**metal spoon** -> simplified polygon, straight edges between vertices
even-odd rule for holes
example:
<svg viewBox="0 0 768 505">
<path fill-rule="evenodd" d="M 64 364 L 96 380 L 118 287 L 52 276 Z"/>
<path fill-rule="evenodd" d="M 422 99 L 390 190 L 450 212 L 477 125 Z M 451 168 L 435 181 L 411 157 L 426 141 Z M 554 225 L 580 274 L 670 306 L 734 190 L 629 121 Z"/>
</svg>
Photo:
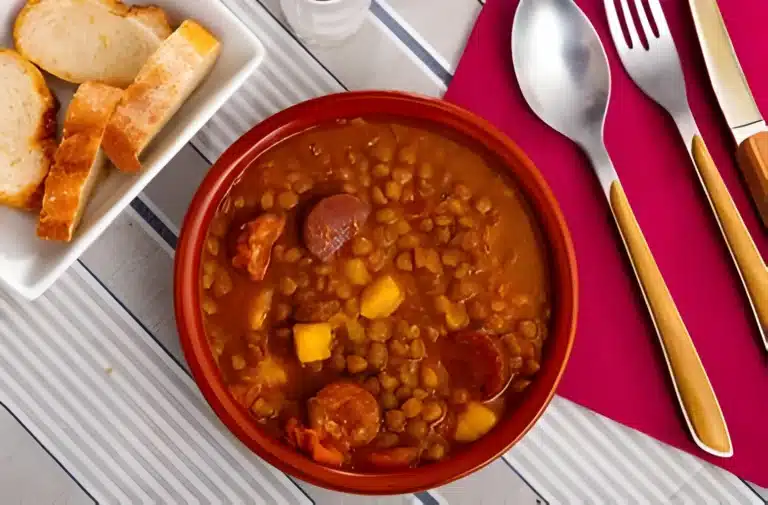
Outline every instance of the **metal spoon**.
<svg viewBox="0 0 768 505">
<path fill-rule="evenodd" d="M 699 447 L 713 455 L 728 457 L 732 455 L 732 445 L 721 409 L 697 352 L 637 222 L 604 144 L 603 129 L 609 101 L 611 82 L 607 58 L 598 36 L 588 19 L 572 0 L 521 0 L 515 16 L 512 33 L 512 55 L 514 67 L 524 96 L 531 109 L 547 124 L 579 145 L 589 158 L 608 200 L 630 260 L 638 280 L 660 341 L 680 406 L 692 437 Z"/>
</svg>

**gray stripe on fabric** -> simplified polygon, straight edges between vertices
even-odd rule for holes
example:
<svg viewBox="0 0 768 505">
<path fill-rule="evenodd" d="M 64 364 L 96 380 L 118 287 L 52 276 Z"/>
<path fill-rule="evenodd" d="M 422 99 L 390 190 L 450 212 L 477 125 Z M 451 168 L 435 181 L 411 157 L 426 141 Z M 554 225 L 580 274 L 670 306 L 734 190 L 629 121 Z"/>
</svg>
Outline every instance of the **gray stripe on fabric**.
<svg viewBox="0 0 768 505">
<path fill-rule="evenodd" d="M 25 310 L 24 305 L 19 305 L 20 310 L 27 313 L 36 324 L 30 327 L 36 335 L 55 335 L 61 338 L 50 340 L 50 349 L 40 346 L 33 348 L 39 358 L 44 355 L 49 370 L 58 370 L 57 381 L 70 393 L 87 401 L 88 408 L 86 420 L 96 422 L 109 416 L 108 412 L 123 410 L 112 399 L 102 393 L 91 377 L 85 378 L 89 370 L 83 362 L 82 355 L 78 355 L 79 364 L 71 360 L 72 351 L 64 351 L 62 346 L 76 338 L 77 332 L 70 322 L 59 313 L 50 318 L 58 322 L 57 331 L 46 325 L 48 318 L 39 316 L 52 315 L 49 310 L 47 315 L 42 308 L 39 312 L 31 313 Z M 158 475 L 148 473 L 145 469 L 153 465 L 146 459 L 148 455 L 138 452 L 121 456 L 138 464 L 139 473 L 134 472 L 134 476 L 142 489 L 155 500 L 168 500 L 174 488 L 167 488 L 168 483 L 157 480 Z M 118 435 L 124 439 L 131 439 L 131 444 L 143 448 L 146 454 L 147 449 L 118 416 L 108 424 L 109 429 L 105 430 L 103 447 L 112 447 L 112 436 Z M 152 482 L 162 487 L 163 497 L 154 488 L 148 489 L 145 484 Z M 52 352 L 66 365 L 62 367 L 53 361 Z M 39 306 L 44 305 L 46 300 L 41 300 Z M 120 463 L 125 470 L 124 459 Z M 104 380 L 103 372 L 100 380 Z M 55 347 L 55 341 L 60 344 Z M 89 394 L 86 399 L 86 390 Z"/>
<path fill-rule="evenodd" d="M 10 338 L 29 337 L 21 329 L 7 326 L 5 318 L 0 318 L 0 361 L 3 365 L 0 369 L 0 383 L 4 383 L 3 389 L 13 404 L 34 415 L 36 419 L 47 419 L 52 422 L 43 423 L 49 440 L 57 440 L 57 447 L 69 453 L 61 459 L 65 461 L 83 460 L 85 446 L 81 443 L 74 443 L 78 438 L 69 423 L 64 420 L 62 410 L 53 407 L 59 406 L 55 401 L 47 402 L 43 408 L 39 403 L 47 396 L 44 388 L 38 387 L 38 378 L 30 374 L 30 366 L 25 359 L 14 357 L 12 361 L 7 358 L 8 354 L 5 344 Z M 112 490 L 93 493 L 99 500 L 104 496 L 113 501 L 129 500 L 132 493 L 119 484 L 114 482 L 101 471 L 101 467 L 105 464 L 101 456 L 86 458 L 90 462 L 97 462 L 96 466 L 91 465 L 91 475 L 81 469 L 81 479 L 90 484 L 89 489 L 93 491 L 97 483 L 110 483 Z M 0 299 L 0 313 L 7 312 L 12 309 L 6 301 Z M 13 373 L 10 377 L 9 372 Z"/>
<path fill-rule="evenodd" d="M 607 484 L 605 475 L 598 466 L 594 464 L 593 459 L 582 451 L 576 452 L 568 444 L 562 433 L 556 429 L 557 422 L 552 415 L 546 413 L 538 422 L 539 431 L 536 439 L 530 439 L 539 441 L 536 447 L 527 446 L 545 466 L 556 466 L 562 476 L 570 471 L 570 479 L 580 490 L 589 501 L 596 501 L 605 502 L 606 493 L 614 495 L 612 501 L 617 501 L 621 499 Z M 558 450 L 557 458 L 546 458 L 549 452 Z"/>
<path fill-rule="evenodd" d="M 606 454 L 610 465 L 615 466 L 621 476 L 622 474 L 636 480 L 640 491 L 651 488 L 654 496 L 654 501 L 663 501 L 674 488 L 673 482 L 662 472 L 654 472 L 658 469 L 655 464 L 648 465 L 648 462 L 643 460 L 638 453 L 639 449 L 628 436 L 620 441 L 606 430 L 599 430 L 597 424 L 594 419 L 588 419 L 585 413 L 577 417 L 577 421 L 582 428 L 580 432 L 591 435 L 588 440 L 590 444 L 603 450 Z M 568 413 L 564 410 L 564 415 Z"/>
<path fill-rule="evenodd" d="M 173 445 L 161 430 L 152 430 L 152 415 L 145 410 L 153 405 L 139 401 L 148 394 L 139 384 L 131 384 L 130 390 L 126 387 L 120 387 L 118 381 L 114 380 L 109 383 L 113 394 L 117 393 L 121 405 L 102 415 L 102 420 L 113 426 L 121 426 L 121 417 L 137 417 L 129 426 L 132 433 L 125 434 L 126 428 L 120 430 L 122 444 L 128 442 L 134 451 L 140 453 L 147 449 L 151 451 L 155 459 L 151 467 L 156 468 L 173 468 L 177 471 L 168 475 L 175 479 L 182 478 L 185 483 L 177 482 L 174 490 L 176 495 L 184 494 L 194 487 L 197 491 L 197 500 L 211 500 L 214 496 L 211 492 L 216 486 L 205 476 L 196 475 L 190 468 L 190 461 L 183 449 Z M 75 288 L 67 281 L 56 284 L 59 296 L 50 301 L 53 310 L 58 310 L 60 318 L 64 314 L 73 314 L 74 307 L 78 305 L 73 302 L 79 299 L 84 302 Z M 83 357 L 88 358 L 90 362 L 80 364 L 79 369 L 93 375 L 95 371 L 92 364 L 108 359 L 106 354 L 100 353 L 91 346 L 78 345 L 77 354 Z M 109 329 L 96 324 L 90 325 L 83 324 L 81 330 L 98 335 L 109 335 Z M 82 323 L 89 318 L 81 316 L 77 319 Z M 160 447 L 155 444 L 153 438 L 159 439 Z M 143 419 L 146 423 L 145 427 L 141 426 Z M 66 326 L 66 322 L 62 321 L 62 326 Z M 121 416 L 113 415 L 120 412 Z"/>
<path fill-rule="evenodd" d="M 174 233 L 168 228 L 162 220 L 157 217 L 154 213 L 144 202 L 141 197 L 139 197 L 131 201 L 130 205 L 138 214 L 159 236 L 168 245 L 175 250 L 178 239 Z"/>
<path fill-rule="evenodd" d="M 742 480 L 729 472 L 723 472 L 716 466 L 704 462 L 703 467 L 704 473 L 708 482 L 717 489 L 717 495 L 723 497 L 723 499 L 734 499 L 741 502 L 745 500 L 758 505 L 764 500 L 761 499 L 756 501 L 752 490 L 747 487 Z"/>
<path fill-rule="evenodd" d="M 137 398 L 132 399 L 135 406 L 142 404 L 147 408 L 151 408 L 156 407 L 156 403 L 143 400 L 150 398 L 149 392 L 146 387 L 136 381 L 136 374 L 126 377 L 130 382 L 123 390 L 126 395 L 136 394 Z M 179 448 L 178 444 L 174 445 L 164 434 L 162 430 L 157 430 L 162 434 L 168 445 L 183 456 L 185 466 L 190 468 L 194 467 L 189 459 L 188 455 L 183 453 L 183 448 Z M 101 327 L 90 328 L 91 331 L 95 331 L 102 334 L 114 334 L 111 329 L 104 325 L 103 321 L 99 320 L 94 323 Z M 228 482 L 228 478 L 226 472 L 219 472 L 216 479 L 221 482 Z M 206 484 L 209 489 L 215 489 L 218 487 L 205 475 Z M 70 288 L 71 296 L 75 299 L 80 296 L 79 289 Z M 104 348 L 103 350 L 105 356 L 110 356 L 110 350 Z M 246 492 L 252 492 L 252 489 L 246 489 L 241 487 L 241 491 Z M 151 423 L 154 416 L 144 416 Z M 174 432 L 183 432 L 179 427 L 175 427 Z M 146 369 L 142 369 L 142 375 L 150 373 Z M 141 360 L 134 358 L 132 361 L 134 365 Z M 233 495 L 233 491 L 229 489 L 228 494 Z M 173 416 L 168 416 L 167 423 Z M 184 439 L 185 443 L 192 441 Z M 112 355 L 114 359 L 114 353 Z"/>
<path fill-rule="evenodd" d="M 567 412 L 564 404 L 562 409 L 552 409 L 549 413 L 549 418 L 558 432 L 562 433 L 570 444 L 569 451 L 563 452 L 571 454 L 578 453 L 590 460 L 596 470 L 608 481 L 601 487 L 624 499 L 630 494 L 637 502 L 643 502 L 645 498 L 630 477 L 630 473 L 636 474 L 645 480 L 644 484 L 649 492 L 654 494 L 656 500 L 663 500 L 664 496 L 660 494 L 658 488 L 633 468 L 622 458 L 613 458 L 610 462 L 608 459 L 607 450 L 583 450 L 586 446 L 594 448 L 600 447 L 604 442 L 600 435 L 592 432 L 584 421 L 585 412 L 577 411 Z"/>
<path fill-rule="evenodd" d="M 36 430 L 35 438 L 39 440 L 42 446 L 47 447 L 51 446 L 50 442 L 54 440 L 57 442 L 55 459 L 61 464 L 96 502 L 101 501 L 111 503 L 117 503 L 120 497 L 127 497 L 121 489 L 114 483 L 113 486 L 118 492 L 104 490 L 97 487 L 107 483 L 112 483 L 110 479 L 103 474 L 86 465 L 77 465 L 76 473 L 72 473 L 70 469 L 76 466 L 74 462 L 80 460 L 80 456 L 72 448 L 77 447 L 62 435 L 68 429 L 62 429 L 63 422 L 54 426 L 43 426 Z M 29 432 L 30 423 L 22 418 L 17 412 L 35 412 L 40 406 L 30 406 L 36 403 L 28 392 L 35 392 L 34 387 L 23 381 L 17 386 L 13 385 L 19 382 L 20 377 L 16 374 L 12 382 L 5 379 L 6 371 L 15 370 L 13 363 L 5 359 L 0 351 L 0 382 L 3 386 L 4 393 L 8 398 L 8 409 L 17 411 L 14 415 Z M 18 394 L 15 389 L 19 388 L 23 394 Z M 0 322 L 0 333 L 3 329 L 2 321 Z"/>
<path fill-rule="evenodd" d="M 372 0 L 371 11 L 401 42 L 432 72 L 447 86 L 452 78 L 452 74 L 439 63 L 426 48 L 425 48 L 401 25 L 384 9 L 382 8 L 376 0 Z"/>
<path fill-rule="evenodd" d="M 637 437 L 627 437 L 625 433 L 619 429 L 616 423 L 599 416 L 593 422 L 604 438 L 605 443 L 610 445 L 620 451 L 621 455 L 631 461 L 639 471 L 647 474 L 653 472 L 652 478 L 662 487 L 663 495 L 668 496 L 679 487 L 679 480 L 675 482 L 673 472 L 676 472 L 665 458 L 652 459 L 648 457 L 649 451 L 636 444 Z"/>
<path fill-rule="evenodd" d="M 438 501 L 431 495 L 427 492 L 421 492 L 414 494 L 419 501 L 424 505 L 440 505 Z"/>
<path fill-rule="evenodd" d="M 695 480 L 696 484 L 700 487 L 706 497 L 714 503 L 718 503 L 739 502 L 734 495 L 729 494 L 721 487 L 712 482 L 708 475 L 708 470 L 706 467 L 702 467 Z"/>
<path fill-rule="evenodd" d="M 539 470 L 538 465 L 534 465 L 528 458 L 524 450 L 520 450 L 519 445 L 526 439 L 524 439 L 503 457 L 510 459 L 510 464 L 519 469 L 525 468 L 526 479 L 536 491 L 539 495 L 551 497 L 546 499 L 551 503 L 555 504 L 562 503 L 567 503 L 577 495 L 572 484 L 568 478 L 563 479 L 561 474 L 557 479 L 550 476 L 544 476 Z M 583 495 L 580 499 L 583 501 Z"/>
<path fill-rule="evenodd" d="M 39 390 L 45 389 L 45 397 L 48 402 L 53 401 L 57 402 L 57 407 L 67 412 L 67 418 L 62 419 L 79 438 L 88 437 L 89 445 L 94 451 L 94 457 L 98 452 L 101 463 L 117 475 L 122 474 L 123 480 L 141 501 L 151 500 L 151 495 L 158 496 L 155 492 L 146 488 L 145 476 L 137 474 L 135 460 L 126 462 L 134 464 L 125 465 L 125 460 L 119 462 L 114 458 L 111 448 L 114 444 L 109 443 L 107 427 L 94 422 L 96 418 L 93 408 L 82 395 L 77 395 L 78 391 L 72 388 L 70 381 L 59 375 L 51 382 L 51 372 L 60 368 L 50 364 L 49 360 L 41 358 L 38 350 L 27 342 L 23 343 L 11 341 L 15 356 L 26 361 L 25 368 L 33 375 L 40 386 Z M 36 335 L 20 321 L 13 321 L 15 327 L 27 335 Z M 49 332 L 48 337 L 61 338 L 59 334 Z"/>
</svg>

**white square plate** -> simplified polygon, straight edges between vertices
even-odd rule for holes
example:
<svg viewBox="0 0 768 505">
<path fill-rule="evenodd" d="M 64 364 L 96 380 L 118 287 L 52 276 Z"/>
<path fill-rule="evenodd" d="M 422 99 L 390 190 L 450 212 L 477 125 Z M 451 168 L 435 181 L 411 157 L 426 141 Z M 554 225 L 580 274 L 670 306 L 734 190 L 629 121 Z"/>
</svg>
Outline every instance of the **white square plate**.
<svg viewBox="0 0 768 505">
<path fill-rule="evenodd" d="M 98 185 L 93 194 L 72 242 L 58 243 L 39 240 L 35 233 L 37 215 L 0 206 L 0 280 L 28 299 L 34 299 L 43 293 L 87 248 L 211 117 L 259 65 L 265 55 L 263 46 L 247 27 L 218 0 L 153 0 L 144 2 L 126 2 L 158 5 L 166 11 L 174 29 L 186 18 L 194 19 L 210 30 L 222 43 L 221 53 L 212 71 L 141 156 L 145 171 L 137 175 L 124 174 L 111 167 L 107 177 Z M 0 5 L 0 47 L 12 47 L 12 25 L 17 14 L 24 4 L 25 0 L 1 0 Z M 60 102 L 59 128 L 76 85 L 64 82 L 44 73 L 49 86 Z"/>
</svg>

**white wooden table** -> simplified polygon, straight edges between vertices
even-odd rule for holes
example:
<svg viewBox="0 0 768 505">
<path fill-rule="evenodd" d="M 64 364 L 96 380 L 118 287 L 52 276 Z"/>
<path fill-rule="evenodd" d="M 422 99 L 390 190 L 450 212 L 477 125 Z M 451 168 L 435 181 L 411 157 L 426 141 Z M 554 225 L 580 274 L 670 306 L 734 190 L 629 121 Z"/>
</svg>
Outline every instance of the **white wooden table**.
<svg viewBox="0 0 768 505">
<path fill-rule="evenodd" d="M 654 503 L 767 503 L 767 491 L 557 397 L 534 429 L 504 457 L 470 477 L 426 493 L 382 498 L 367 498 L 326 491 L 293 479 L 267 465 L 236 441 L 216 419 L 185 370 L 172 315 L 172 258 L 180 223 L 189 199 L 211 163 L 238 136 L 265 117 L 298 101 L 334 91 L 377 88 L 410 90 L 439 97 L 445 91 L 473 23 L 483 5 L 477 0 L 375 0 L 363 29 L 339 48 L 304 47 L 284 27 L 277 0 L 223 0 L 260 38 L 269 52 L 266 61 L 251 79 L 49 292 L 31 304 L 0 291 L 0 406 L 0 474 L 0 504 L 171 504 L 192 503 L 445 504 Z"/>
</svg>

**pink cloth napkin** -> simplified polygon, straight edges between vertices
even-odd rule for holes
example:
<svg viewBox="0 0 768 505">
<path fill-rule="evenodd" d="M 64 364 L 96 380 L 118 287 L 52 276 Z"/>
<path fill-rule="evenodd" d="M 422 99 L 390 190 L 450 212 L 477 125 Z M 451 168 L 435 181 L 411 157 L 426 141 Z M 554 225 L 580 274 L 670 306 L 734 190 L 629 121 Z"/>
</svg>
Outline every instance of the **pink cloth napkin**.
<svg viewBox="0 0 768 505">
<path fill-rule="evenodd" d="M 674 123 L 664 110 L 647 98 L 625 73 L 610 37 L 602 0 L 576 0 L 597 29 L 610 60 L 613 88 L 606 129 L 606 143 L 631 203 L 700 354 L 728 422 L 735 453 L 729 460 L 712 457 L 697 448 L 689 437 L 671 387 L 656 336 L 597 181 L 586 159 L 575 145 L 538 120 L 525 103 L 518 86 L 510 56 L 510 31 L 518 0 L 489 0 L 479 18 L 446 97 L 491 121 L 518 143 L 543 173 L 559 201 L 573 235 L 580 274 L 580 310 L 576 343 L 559 394 L 617 421 L 716 464 L 762 486 L 768 486 L 768 370 L 765 353 L 739 279 Z M 768 254 L 768 233 L 760 226 L 734 162 L 735 146 L 712 91 L 686 0 L 669 0 L 662 3 L 683 64 L 690 103 L 709 149 L 764 257 Z M 764 71 L 768 42 L 764 19 L 768 19 L 768 3 L 763 0 L 719 1 L 734 44 L 757 101 L 768 114 L 768 71 Z"/>
</svg>

